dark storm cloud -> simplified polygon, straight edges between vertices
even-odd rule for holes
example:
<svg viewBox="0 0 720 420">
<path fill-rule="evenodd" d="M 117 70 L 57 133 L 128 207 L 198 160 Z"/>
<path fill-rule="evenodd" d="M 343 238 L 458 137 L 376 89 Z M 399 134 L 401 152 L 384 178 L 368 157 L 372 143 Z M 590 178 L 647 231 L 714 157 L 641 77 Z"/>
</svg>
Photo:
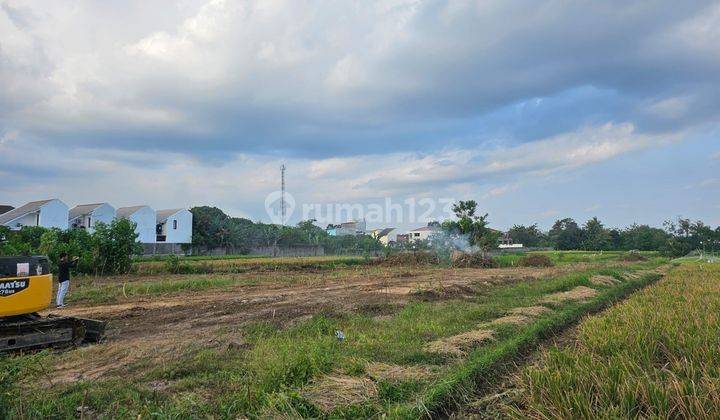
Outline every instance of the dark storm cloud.
<svg viewBox="0 0 720 420">
<path fill-rule="evenodd" d="M 542 2 L 404 1 L 337 5 L 316 1 L 282 3 L 274 10 L 271 3 L 219 1 L 173 13 L 175 24 L 165 18 L 156 28 L 148 18 L 124 28 L 116 24 L 95 40 L 81 29 L 87 23 L 92 31 L 120 18 L 132 22 L 138 7 L 104 9 L 87 6 L 74 16 L 34 4 L 21 8 L 7 2 L 0 12 L 0 42 L 1 125 L 55 146 L 182 151 L 202 159 L 219 159 L 237 152 L 314 158 L 409 151 L 431 152 L 445 147 L 479 147 L 491 140 L 520 144 L 606 122 L 631 123 L 644 132 L 672 132 L 718 119 L 717 97 L 720 74 L 717 31 L 710 30 L 720 14 L 715 2 Z"/>
</svg>

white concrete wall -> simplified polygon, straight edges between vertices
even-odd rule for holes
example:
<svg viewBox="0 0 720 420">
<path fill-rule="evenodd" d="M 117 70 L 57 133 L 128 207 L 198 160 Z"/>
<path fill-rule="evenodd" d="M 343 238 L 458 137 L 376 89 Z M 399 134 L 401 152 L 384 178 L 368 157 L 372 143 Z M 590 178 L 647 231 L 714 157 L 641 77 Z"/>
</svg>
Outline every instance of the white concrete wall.
<svg viewBox="0 0 720 420">
<path fill-rule="evenodd" d="M 410 232 L 411 238 L 410 236 L 410 241 L 421 241 L 428 240 L 432 234 L 436 233 L 435 232 L 430 230 L 426 230 L 422 231 L 418 231 L 420 232 L 412 231 Z"/>
<path fill-rule="evenodd" d="M 388 245 L 390 241 L 391 242 L 396 242 L 398 233 L 396 229 L 391 230 L 386 236 L 381 237 L 379 240 L 383 245 Z"/>
<path fill-rule="evenodd" d="M 129 219 L 137 224 L 135 231 L 139 235 L 137 240 L 143 243 L 156 243 L 156 215 L 154 210 L 147 206 L 143 206 L 130 216 Z"/>
<path fill-rule="evenodd" d="M 9 227 L 13 230 L 18 230 L 25 226 L 38 226 L 37 219 L 38 213 L 30 213 L 19 218 L 11 221 L 5 224 L 5 225 Z"/>
<path fill-rule="evenodd" d="M 59 200 L 53 200 L 43 205 L 40 209 L 39 226 L 47 228 L 57 228 L 65 230 L 68 229 L 69 208 L 66 204 Z"/>
<path fill-rule="evenodd" d="M 91 226 L 88 230 L 91 234 L 94 230 L 95 223 L 100 222 L 107 224 L 110 224 L 114 219 L 116 215 L 116 209 L 106 203 L 103 203 L 102 205 L 93 210 L 90 216 L 90 226 Z M 87 221 L 85 221 L 85 226 L 87 226 Z"/>
<path fill-rule="evenodd" d="M 163 227 L 163 232 L 166 236 L 166 243 L 192 243 L 192 214 L 190 211 L 183 209 L 168 218 Z M 174 221 L 177 221 L 177 229 L 174 228 Z"/>
</svg>

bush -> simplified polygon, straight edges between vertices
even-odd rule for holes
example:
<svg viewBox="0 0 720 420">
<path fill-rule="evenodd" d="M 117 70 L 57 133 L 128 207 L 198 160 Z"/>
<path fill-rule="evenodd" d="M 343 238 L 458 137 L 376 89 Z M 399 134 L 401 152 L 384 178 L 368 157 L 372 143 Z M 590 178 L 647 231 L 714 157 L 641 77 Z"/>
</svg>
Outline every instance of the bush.
<svg viewBox="0 0 720 420">
<path fill-rule="evenodd" d="M 94 232 L 90 235 L 85 229 L 76 229 L 62 230 L 54 228 L 50 229 L 39 227 L 25 227 L 18 231 L 11 231 L 7 229 L 0 229 L 0 255 L 46 255 L 50 259 L 52 270 L 56 271 L 60 253 L 64 252 L 70 255 L 79 257 L 78 263 L 73 271 L 77 273 L 92 274 L 120 274 L 129 272 L 132 264 L 132 256 L 141 253 L 142 247 L 137 241 L 137 236 L 134 223 L 124 219 L 115 220 L 110 224 L 96 223 Z"/>
<path fill-rule="evenodd" d="M 537 254 L 533 254 L 522 258 L 518 262 L 518 266 L 529 267 L 551 267 L 555 265 L 548 256 L 544 255 Z"/>
</svg>

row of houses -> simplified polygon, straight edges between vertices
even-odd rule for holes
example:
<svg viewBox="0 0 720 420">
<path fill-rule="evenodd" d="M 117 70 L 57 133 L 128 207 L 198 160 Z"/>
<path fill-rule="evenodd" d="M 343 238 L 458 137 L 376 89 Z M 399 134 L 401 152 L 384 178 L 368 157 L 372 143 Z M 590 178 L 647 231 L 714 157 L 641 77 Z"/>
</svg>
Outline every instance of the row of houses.
<svg viewBox="0 0 720 420">
<path fill-rule="evenodd" d="M 115 219 L 128 219 L 135 223 L 139 241 L 146 244 L 161 243 L 192 243 L 192 213 L 186 209 L 170 209 L 156 210 L 146 205 L 115 208 L 107 203 L 84 204 L 69 208 L 65 203 L 58 199 L 49 199 L 30 202 L 16 208 L 6 205 L 0 205 L 0 225 L 5 226 L 13 230 L 18 230 L 27 226 L 38 226 L 48 228 L 71 229 L 84 229 L 92 233 L 97 222 L 109 224 Z"/>
</svg>

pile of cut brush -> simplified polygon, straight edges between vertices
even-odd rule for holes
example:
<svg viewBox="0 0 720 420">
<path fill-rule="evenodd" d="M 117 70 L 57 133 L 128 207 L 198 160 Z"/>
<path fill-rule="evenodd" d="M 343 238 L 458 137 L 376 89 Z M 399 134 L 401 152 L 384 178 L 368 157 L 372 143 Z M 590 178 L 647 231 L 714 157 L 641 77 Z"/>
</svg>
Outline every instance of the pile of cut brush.
<svg viewBox="0 0 720 420">
<path fill-rule="evenodd" d="M 521 258 L 518 262 L 518 266 L 529 267 L 552 267 L 555 265 L 549 257 L 545 255 L 536 254 L 532 254 Z"/>
<path fill-rule="evenodd" d="M 451 258 L 451 266 L 459 268 L 495 268 L 499 266 L 494 259 L 482 252 L 472 252 L 472 253 L 457 251 L 453 251 Z"/>
<path fill-rule="evenodd" d="M 640 253 L 639 251 L 635 250 L 631 250 L 624 254 L 620 257 L 620 260 L 628 262 L 645 261 L 648 259 Z"/>
</svg>

